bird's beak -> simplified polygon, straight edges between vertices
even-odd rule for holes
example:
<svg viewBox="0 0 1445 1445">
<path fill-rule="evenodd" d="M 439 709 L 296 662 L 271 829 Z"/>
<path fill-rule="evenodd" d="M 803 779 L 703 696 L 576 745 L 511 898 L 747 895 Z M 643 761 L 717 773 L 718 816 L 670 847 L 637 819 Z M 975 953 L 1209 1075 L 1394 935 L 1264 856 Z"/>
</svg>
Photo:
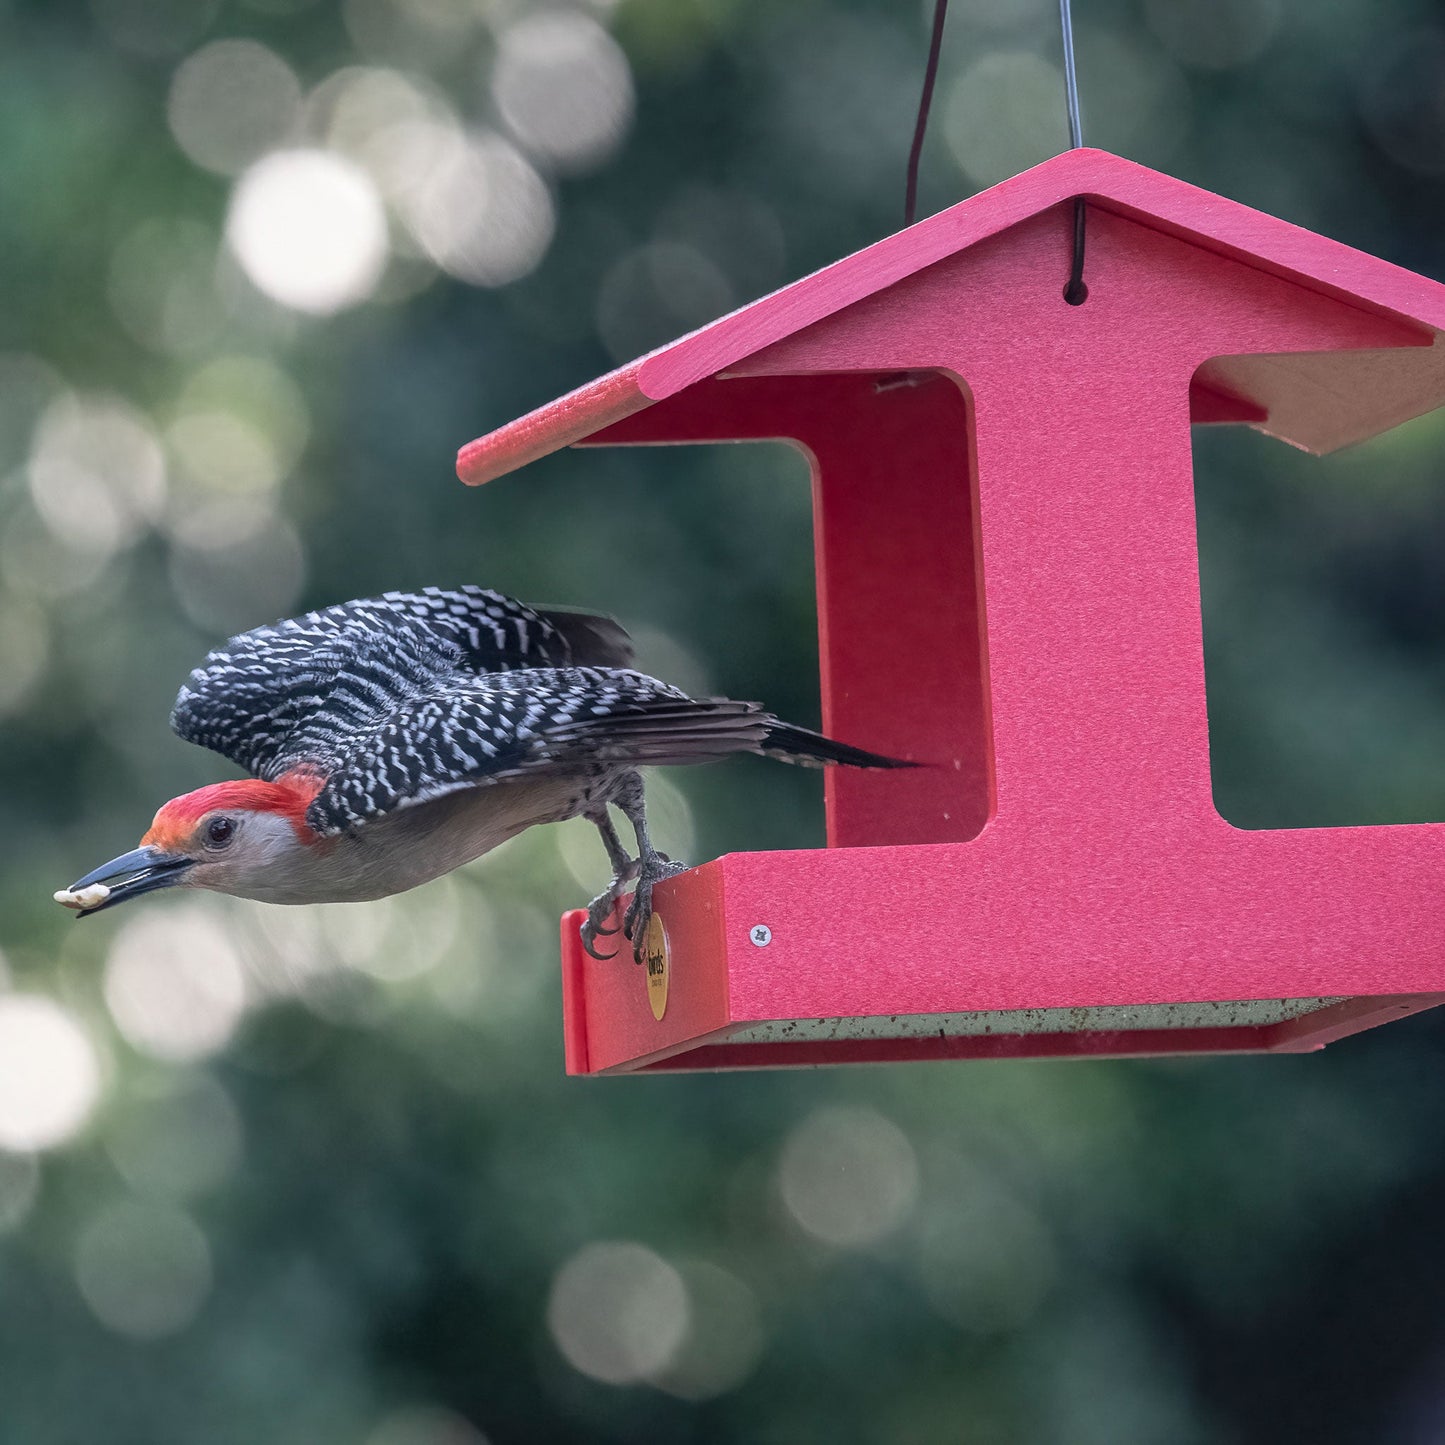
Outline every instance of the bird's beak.
<svg viewBox="0 0 1445 1445">
<path fill-rule="evenodd" d="M 151 891 L 178 884 L 195 861 L 186 855 L 168 853 L 153 846 L 145 845 L 105 863 L 80 879 L 69 890 L 70 900 L 57 893 L 57 900 L 77 910 L 79 917 L 85 917 Z M 84 890 L 97 890 L 97 885 L 109 891 L 96 902 L 83 901 Z"/>
</svg>

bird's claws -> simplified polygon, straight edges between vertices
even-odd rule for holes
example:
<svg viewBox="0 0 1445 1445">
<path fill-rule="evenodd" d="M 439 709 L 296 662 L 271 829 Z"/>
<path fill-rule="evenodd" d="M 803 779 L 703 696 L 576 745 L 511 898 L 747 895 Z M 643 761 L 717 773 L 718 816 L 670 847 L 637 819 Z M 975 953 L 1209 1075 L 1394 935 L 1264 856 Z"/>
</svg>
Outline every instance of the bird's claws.
<svg viewBox="0 0 1445 1445">
<path fill-rule="evenodd" d="M 618 925 L 609 923 L 626 879 L 624 875 L 614 879 L 611 885 L 589 905 L 586 919 L 580 929 L 581 938 L 585 951 L 591 956 L 600 960 L 616 957 L 616 953 L 599 953 L 595 945 L 599 936 L 610 936 L 618 933 Z"/>
<path fill-rule="evenodd" d="M 597 946 L 599 935 L 606 935 L 615 933 L 617 929 L 608 929 L 597 926 L 590 918 L 582 924 L 580 931 L 581 942 L 585 951 L 592 957 L 600 960 L 616 956 L 615 951 L 611 953 L 603 953 L 598 951 Z"/>
<path fill-rule="evenodd" d="M 640 965 L 645 962 L 647 935 L 652 915 L 650 905 L 645 914 L 637 919 L 638 929 L 633 932 L 624 927 L 624 932 L 631 943 L 634 962 Z"/>
<path fill-rule="evenodd" d="M 652 912 L 651 901 L 651 883 L 645 885 L 639 884 L 632 901 L 625 913 L 622 922 L 622 932 L 625 938 L 640 944 L 645 935 Z"/>
<path fill-rule="evenodd" d="M 617 956 L 617 952 L 603 953 L 596 950 L 595 943 L 595 937 L 589 937 L 585 924 L 582 931 L 582 945 L 588 955 L 599 961 L 607 961 Z"/>
<path fill-rule="evenodd" d="M 599 937 L 620 934 L 631 944 L 635 960 L 640 964 L 644 961 L 647 934 L 652 916 L 652 889 L 656 883 L 687 870 L 687 864 L 675 862 L 665 855 L 653 853 L 645 860 L 632 860 L 617 875 L 607 889 L 589 904 L 586 919 L 580 929 L 582 945 L 589 956 L 601 960 L 617 957 L 620 950 L 604 955 L 595 946 Z M 637 881 L 634 895 L 618 924 L 611 921 L 624 886 L 635 877 Z"/>
<path fill-rule="evenodd" d="M 653 914 L 652 895 L 654 886 L 658 883 L 687 871 L 688 865 L 674 861 L 661 854 L 655 854 L 643 865 L 632 901 L 622 919 L 622 934 L 632 943 L 635 962 L 641 965 L 645 960 L 648 931 Z"/>
</svg>

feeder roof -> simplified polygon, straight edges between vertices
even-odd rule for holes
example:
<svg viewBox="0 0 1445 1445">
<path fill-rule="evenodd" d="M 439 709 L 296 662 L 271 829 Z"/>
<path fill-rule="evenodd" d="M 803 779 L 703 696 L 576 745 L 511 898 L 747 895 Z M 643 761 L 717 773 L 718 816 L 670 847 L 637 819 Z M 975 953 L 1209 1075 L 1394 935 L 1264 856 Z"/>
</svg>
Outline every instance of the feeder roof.
<svg viewBox="0 0 1445 1445">
<path fill-rule="evenodd" d="M 1258 428 L 1311 452 L 1324 452 L 1363 439 L 1445 403 L 1445 287 L 1380 259 L 1106 152 L 1083 148 L 1067 151 L 696 330 L 462 447 L 457 473 L 469 486 L 483 483 L 575 443 L 706 378 L 725 372 L 753 354 L 994 235 L 1074 198 L 1373 314 L 1398 319 L 1416 334 L 1413 346 L 1369 354 L 1371 364 L 1356 374 L 1341 370 L 1338 355 L 1231 357 L 1228 387 L 1259 406 Z"/>
</svg>

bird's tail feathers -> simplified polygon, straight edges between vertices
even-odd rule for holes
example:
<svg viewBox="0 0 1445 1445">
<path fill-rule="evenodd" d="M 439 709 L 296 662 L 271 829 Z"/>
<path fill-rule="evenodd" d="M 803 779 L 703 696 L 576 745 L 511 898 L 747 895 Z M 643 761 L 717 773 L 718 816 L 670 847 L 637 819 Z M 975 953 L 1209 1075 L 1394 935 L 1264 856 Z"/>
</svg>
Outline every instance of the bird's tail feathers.
<svg viewBox="0 0 1445 1445">
<path fill-rule="evenodd" d="M 631 710 L 600 716 L 583 715 L 549 729 L 548 738 L 558 755 L 575 747 L 580 756 L 638 765 L 675 765 L 716 761 L 741 752 L 753 752 L 798 764 L 816 766 L 832 764 L 879 769 L 912 768 L 918 764 L 863 750 L 780 720 L 765 712 L 758 704 L 723 698 L 693 699 L 680 696 L 656 698 Z"/>
<path fill-rule="evenodd" d="M 766 754 L 786 761 L 806 766 L 839 765 L 876 769 L 896 769 L 917 767 L 921 764 L 867 751 L 835 740 L 806 728 L 772 719 L 763 738 L 760 749 Z"/>
</svg>

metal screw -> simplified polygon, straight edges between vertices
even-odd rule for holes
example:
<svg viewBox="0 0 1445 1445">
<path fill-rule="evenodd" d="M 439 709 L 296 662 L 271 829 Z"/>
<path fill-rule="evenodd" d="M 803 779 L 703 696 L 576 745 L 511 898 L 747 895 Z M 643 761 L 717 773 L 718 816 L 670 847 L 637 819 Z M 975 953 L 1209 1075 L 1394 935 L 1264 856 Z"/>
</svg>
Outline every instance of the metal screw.
<svg viewBox="0 0 1445 1445">
<path fill-rule="evenodd" d="M 757 924 L 751 927 L 749 935 L 750 941 L 757 947 L 765 947 L 770 943 L 772 936 L 771 930 L 767 925 Z"/>
</svg>

